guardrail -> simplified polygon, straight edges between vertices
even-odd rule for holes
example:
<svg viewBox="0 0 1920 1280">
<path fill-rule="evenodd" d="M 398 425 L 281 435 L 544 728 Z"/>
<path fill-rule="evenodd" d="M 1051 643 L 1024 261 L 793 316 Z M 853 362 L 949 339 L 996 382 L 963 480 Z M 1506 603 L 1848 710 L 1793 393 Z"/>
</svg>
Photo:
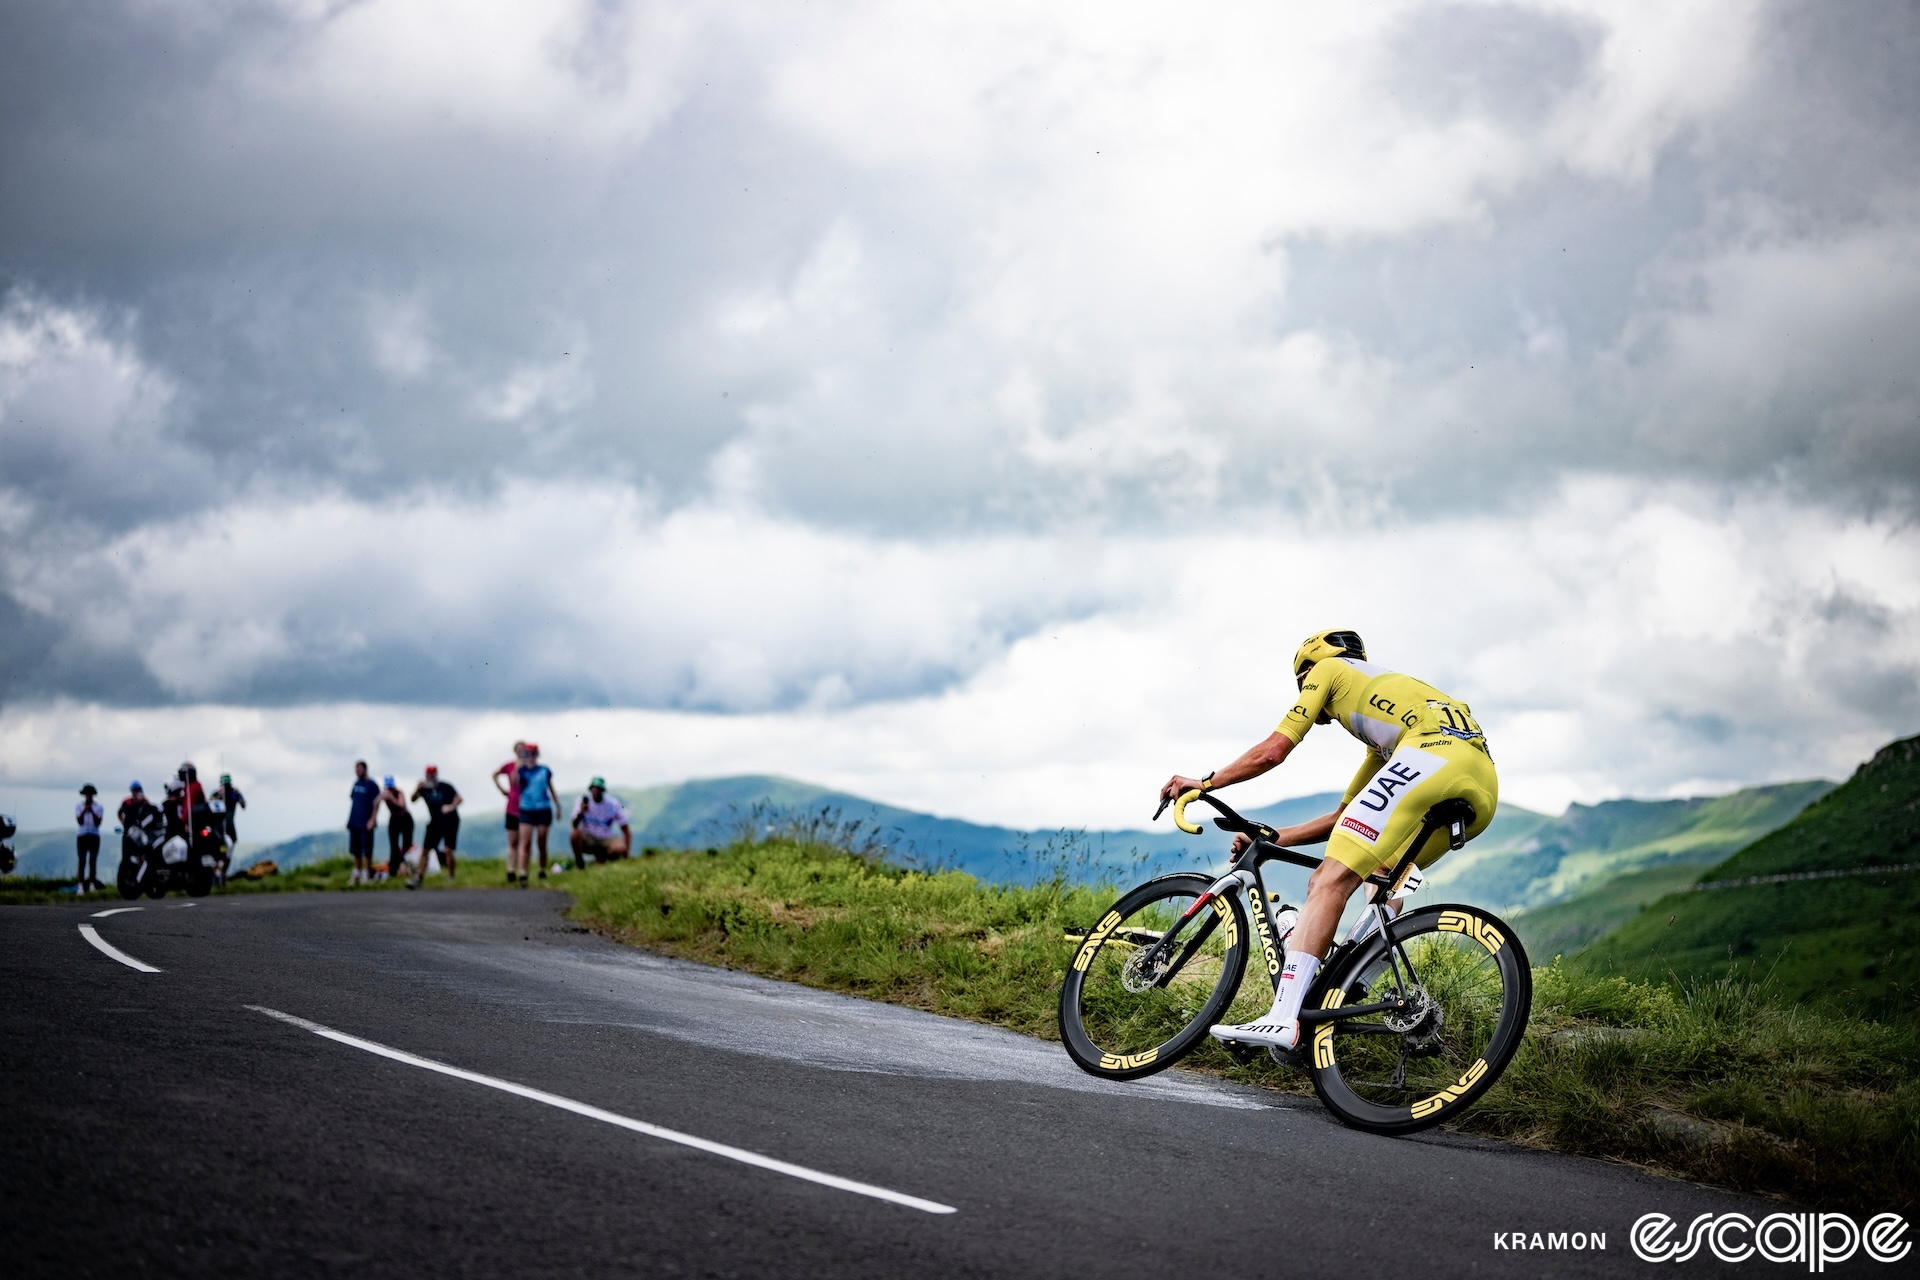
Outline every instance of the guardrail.
<svg viewBox="0 0 1920 1280">
<path fill-rule="evenodd" d="M 1764 884 L 1909 872 L 1920 870 L 1920 862 L 1899 863 L 1864 867 L 1787 873 L 1696 883 L 1688 887 L 1692 891 L 1705 891 Z"/>
</svg>

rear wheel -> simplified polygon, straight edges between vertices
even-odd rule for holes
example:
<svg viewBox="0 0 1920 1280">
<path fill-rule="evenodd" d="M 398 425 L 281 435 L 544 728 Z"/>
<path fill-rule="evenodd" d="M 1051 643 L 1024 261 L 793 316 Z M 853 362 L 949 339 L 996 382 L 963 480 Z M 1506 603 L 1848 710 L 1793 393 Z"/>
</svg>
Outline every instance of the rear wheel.
<svg viewBox="0 0 1920 1280">
<path fill-rule="evenodd" d="M 1378 1133 L 1405 1134 L 1431 1127 L 1461 1113 L 1493 1085 L 1522 1041 L 1531 1008 L 1531 972 L 1525 951 L 1509 926 L 1490 913 L 1468 906 L 1444 906 L 1413 913 L 1392 926 L 1399 945 L 1390 948 L 1378 933 L 1334 963 L 1310 1004 L 1323 1008 L 1403 1000 L 1408 1008 L 1311 1026 L 1303 1049 L 1315 1088 L 1323 1103 L 1347 1125 Z"/>
<path fill-rule="evenodd" d="M 210 893 L 214 885 L 216 870 L 212 865 L 196 864 L 189 870 L 187 891 L 190 897 L 204 897 Z"/>
<path fill-rule="evenodd" d="M 1084 937 L 1063 982 L 1059 1011 L 1062 1040 L 1075 1062 L 1090 1073 L 1114 1079 L 1130 1079 L 1164 1069 L 1192 1050 L 1230 1005 L 1244 969 L 1248 942 L 1247 919 L 1237 893 L 1224 894 L 1190 916 L 1188 911 L 1214 881 L 1194 872 L 1159 877 L 1125 894 Z"/>
</svg>

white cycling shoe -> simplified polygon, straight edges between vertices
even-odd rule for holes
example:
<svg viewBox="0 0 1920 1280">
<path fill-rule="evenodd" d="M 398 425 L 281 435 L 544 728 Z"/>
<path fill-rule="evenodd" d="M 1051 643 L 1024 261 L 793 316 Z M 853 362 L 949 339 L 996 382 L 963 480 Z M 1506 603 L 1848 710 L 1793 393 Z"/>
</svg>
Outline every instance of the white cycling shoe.
<svg viewBox="0 0 1920 1280">
<path fill-rule="evenodd" d="M 1271 1014 L 1242 1024 L 1217 1024 L 1209 1030 L 1213 1038 L 1227 1042 L 1273 1047 L 1291 1051 L 1297 1047 L 1300 1039 L 1298 1020 L 1280 1020 Z"/>
</svg>

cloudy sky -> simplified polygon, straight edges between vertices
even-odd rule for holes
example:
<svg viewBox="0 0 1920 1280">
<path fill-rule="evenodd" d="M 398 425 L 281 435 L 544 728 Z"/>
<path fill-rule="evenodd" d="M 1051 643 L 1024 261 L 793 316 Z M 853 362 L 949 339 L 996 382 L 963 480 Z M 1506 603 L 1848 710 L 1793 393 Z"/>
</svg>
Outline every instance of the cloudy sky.
<svg viewBox="0 0 1920 1280">
<path fill-rule="evenodd" d="M 1508 800 L 1546 809 L 1613 796 L 1691 794 L 1846 771 L 1884 740 L 1920 731 L 1920 24 L 1912 3 L 1148 4 L 397 0 L 75 0 L 0 8 L 0 789 L 28 826 L 57 822 L 77 783 L 164 775 L 182 756 L 235 771 L 255 802 L 249 836 L 335 824 L 353 757 L 406 776 L 432 758 L 474 794 L 515 736 L 538 736 L 566 785 L 775 770 L 954 816 L 1021 824 L 1138 825 L 1168 771 L 1205 772 L 1266 733 L 1290 702 L 1289 655 L 1308 629 L 1357 627 L 1377 657 L 1470 701 L 1488 729 Z M 1327 730 L 1250 801 L 1341 785 L 1359 749 Z"/>
</svg>

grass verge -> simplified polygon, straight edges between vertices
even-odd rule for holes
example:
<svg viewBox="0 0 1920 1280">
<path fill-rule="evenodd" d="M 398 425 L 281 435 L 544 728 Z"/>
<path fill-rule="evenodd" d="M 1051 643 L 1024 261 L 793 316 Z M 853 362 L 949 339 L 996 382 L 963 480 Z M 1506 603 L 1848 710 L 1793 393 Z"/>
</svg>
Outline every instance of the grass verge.
<svg viewBox="0 0 1920 1280">
<path fill-rule="evenodd" d="M 1675 990 L 1555 964 L 1535 969 L 1536 999 L 1527 1042 L 1495 1088 L 1462 1119 L 1462 1128 L 1550 1149 L 1593 1155 L 1824 1207 L 1908 1212 L 1920 1201 L 1920 1031 L 1773 1003 L 1763 986 L 1728 979 Z M 1064 930 L 1094 924 L 1115 894 L 1059 880 L 1026 887 L 985 885 L 960 872 L 928 874 L 903 870 L 817 842 L 775 839 L 712 851 L 670 853 L 568 875 L 562 882 L 575 896 L 572 918 L 620 941 L 678 956 L 1056 1038 L 1056 993 L 1073 948 Z M 1185 1060 L 1188 1066 L 1262 1086 L 1306 1093 L 1305 1076 L 1270 1064 L 1241 1068 L 1210 1044 Z"/>
<path fill-rule="evenodd" d="M 349 856 L 343 855 L 298 866 L 258 880 L 233 879 L 228 885 L 214 889 L 211 896 L 348 889 L 353 863 Z M 120 895 L 112 885 L 86 894 L 75 893 L 72 878 L 8 877 L 0 878 L 0 905 L 121 903 Z M 433 889 L 457 887 L 505 888 L 505 865 L 503 859 L 476 860 L 461 858 L 458 863 L 458 876 L 452 883 L 438 873 L 428 876 L 423 887 Z M 403 890 L 405 884 L 398 879 L 378 884 L 354 887 L 355 891 Z M 177 891 L 170 896 L 183 896 Z"/>
</svg>

